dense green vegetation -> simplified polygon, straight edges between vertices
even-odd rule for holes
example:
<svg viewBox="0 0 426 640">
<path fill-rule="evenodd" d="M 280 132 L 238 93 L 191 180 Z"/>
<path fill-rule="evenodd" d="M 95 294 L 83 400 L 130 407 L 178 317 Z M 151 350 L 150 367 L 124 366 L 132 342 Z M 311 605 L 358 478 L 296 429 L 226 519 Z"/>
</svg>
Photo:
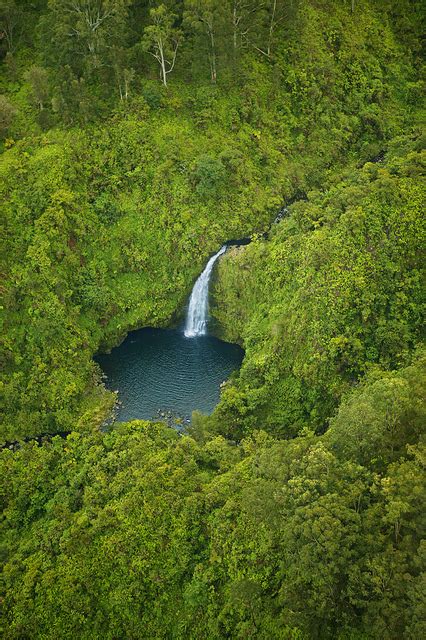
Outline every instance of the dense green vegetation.
<svg viewBox="0 0 426 640">
<path fill-rule="evenodd" d="M 218 429 L 241 436 L 259 423 L 276 435 L 296 435 L 304 426 L 323 430 L 343 394 L 375 365 L 392 369 L 404 364 L 421 336 L 424 304 L 424 249 L 426 241 L 426 227 L 423 213 L 425 200 L 419 176 L 424 170 L 425 154 L 418 151 L 421 142 L 399 139 L 392 144 L 385 162 L 365 165 L 323 191 L 311 191 L 308 201 L 299 202 L 290 207 L 286 218 L 273 228 L 267 241 L 260 238 L 246 247 L 231 249 L 221 262 L 215 296 L 219 302 L 214 311 L 228 340 L 244 342 L 246 356 L 238 381 L 228 386 L 216 412 Z"/>
<path fill-rule="evenodd" d="M 0 443 L 67 431 L 70 435 L 3 448 L 0 455 L 3 518 L 1 528 L 0 632 L 4 638 L 134 638 L 302 640 L 417 640 L 426 634 L 424 574 L 424 492 L 425 356 L 421 333 L 424 304 L 424 155 L 422 151 L 421 70 L 422 3 L 415 0 L 170 1 L 104 0 L 0 0 L 0 111 L 2 246 L 0 253 L 2 343 Z M 138 421 L 99 431 L 116 398 L 103 387 L 93 354 L 117 344 L 131 328 L 169 325 L 178 319 L 192 284 L 209 255 L 228 238 L 252 236 L 251 245 L 230 249 L 220 262 L 215 281 L 213 310 L 219 334 L 244 345 L 246 353 L 241 372 L 225 385 L 213 416 L 194 415 L 190 434 L 182 437 L 162 424 Z M 279 209 L 293 200 L 280 224 L 270 226 Z"/>
<path fill-rule="evenodd" d="M 310 434 L 288 441 L 277 441 L 259 431 L 236 446 L 219 436 L 202 445 L 165 427 L 137 421 L 105 435 L 82 436 L 76 433 L 40 447 L 29 443 L 17 452 L 5 451 L 2 457 L 3 496 L 5 504 L 3 535 L 5 606 L 3 637 L 156 638 L 419 638 L 423 636 L 420 568 L 424 551 L 417 544 L 425 523 L 421 500 L 424 490 L 424 451 L 418 441 L 426 416 L 422 396 L 426 379 L 424 353 L 417 364 L 394 374 L 377 372 L 342 405 L 328 432 L 320 438 Z"/>
<path fill-rule="evenodd" d="M 105 8 L 116 5 L 117 17 L 127 15 L 127 24 L 140 26 L 139 36 L 129 28 L 126 55 L 135 64 L 133 90 L 121 101 L 107 82 L 116 82 L 111 64 L 100 56 L 115 53 L 99 38 L 96 59 L 67 49 L 68 38 L 55 39 L 73 15 L 72 8 L 91 4 L 58 2 L 36 4 L 5 2 L 20 26 L 18 42 L 5 54 L 2 79 L 14 114 L 8 130 L 1 167 L 7 249 L 1 252 L 5 294 L 5 419 L 1 437 L 7 441 L 27 435 L 96 426 L 113 401 L 101 390 L 91 357 L 100 345 L 111 346 L 132 327 L 167 324 L 178 313 L 205 258 L 226 239 L 264 230 L 285 199 L 324 185 L 344 167 L 353 167 L 379 153 L 401 129 L 416 130 L 419 97 L 416 2 L 391 9 L 386 21 L 382 10 L 364 3 L 354 16 L 342 2 L 306 4 L 280 18 L 280 34 L 286 28 L 269 57 L 257 52 L 258 41 L 236 58 L 225 55 L 228 30 L 224 28 L 217 58 L 217 85 L 212 85 L 203 67 L 176 71 L 175 83 L 162 91 L 161 82 L 145 79 L 151 64 L 137 43 L 150 19 L 142 8 L 138 20 L 132 18 L 137 7 L 124 2 L 99 3 Z M 181 58 L 202 59 L 203 43 L 196 28 L 183 19 L 188 36 L 179 51 Z M 35 34 L 29 27 L 41 13 Z M 391 30 L 391 21 L 400 26 L 400 32 Z M 397 40 L 399 34 L 411 47 Z"/>
</svg>

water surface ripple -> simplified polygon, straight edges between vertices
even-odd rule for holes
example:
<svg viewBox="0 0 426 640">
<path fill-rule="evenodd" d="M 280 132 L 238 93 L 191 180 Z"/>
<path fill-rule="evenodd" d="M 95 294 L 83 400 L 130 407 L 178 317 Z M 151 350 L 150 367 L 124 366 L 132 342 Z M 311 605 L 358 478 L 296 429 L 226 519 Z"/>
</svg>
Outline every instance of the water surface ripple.
<svg viewBox="0 0 426 640">
<path fill-rule="evenodd" d="M 193 410 L 199 410 L 207 414 L 211 413 L 219 398 L 220 384 L 229 377 L 232 371 L 240 367 L 244 352 L 238 345 L 225 343 L 212 336 L 206 335 L 188 339 L 181 331 L 145 328 L 130 333 L 121 345 L 113 349 L 111 353 L 100 355 L 95 358 L 107 376 L 107 388 L 119 391 L 119 399 L 122 404 L 118 410 L 116 420 L 121 421 L 158 417 L 158 410 L 170 411 L 183 416 L 190 416 Z"/>
</svg>

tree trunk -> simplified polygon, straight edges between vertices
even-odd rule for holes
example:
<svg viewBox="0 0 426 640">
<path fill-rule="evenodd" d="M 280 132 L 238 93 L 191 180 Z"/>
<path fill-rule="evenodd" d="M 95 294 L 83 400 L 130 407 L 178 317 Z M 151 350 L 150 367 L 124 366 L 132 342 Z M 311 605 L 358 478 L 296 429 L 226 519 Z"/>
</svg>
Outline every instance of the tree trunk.
<svg viewBox="0 0 426 640">
<path fill-rule="evenodd" d="M 271 53 L 272 39 L 273 33 L 275 26 L 275 20 L 276 10 L 277 0 L 274 0 L 272 13 L 269 31 L 268 46 L 267 50 L 267 54 L 269 57 Z"/>
<path fill-rule="evenodd" d="M 163 46 L 161 40 L 159 43 L 160 58 L 161 72 L 161 74 L 163 83 L 166 88 L 167 86 L 167 75 L 164 56 L 164 51 Z"/>
<path fill-rule="evenodd" d="M 212 83 L 216 83 L 217 78 L 216 61 L 215 43 L 213 30 L 211 29 L 210 33 L 211 47 L 210 65 L 211 67 L 211 79 Z"/>
</svg>

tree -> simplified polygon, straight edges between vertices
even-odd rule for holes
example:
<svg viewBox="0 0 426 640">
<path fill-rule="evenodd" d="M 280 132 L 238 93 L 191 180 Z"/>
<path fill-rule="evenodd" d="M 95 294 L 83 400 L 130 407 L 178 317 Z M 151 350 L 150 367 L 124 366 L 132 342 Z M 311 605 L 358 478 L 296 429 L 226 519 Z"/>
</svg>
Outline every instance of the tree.
<svg viewBox="0 0 426 640">
<path fill-rule="evenodd" d="M 158 7 L 150 10 L 150 16 L 152 23 L 145 28 L 142 43 L 144 50 L 154 57 L 160 66 L 160 73 L 161 79 L 165 87 L 167 87 L 167 76 L 173 71 L 176 60 L 177 52 L 182 36 L 181 31 L 173 26 L 176 19 L 176 15 L 170 12 L 165 5 L 162 4 Z"/>
<path fill-rule="evenodd" d="M 12 122 L 16 112 L 15 108 L 5 96 L 0 95 L 0 139 L 5 137 Z"/>
<path fill-rule="evenodd" d="M 194 180 L 196 184 L 196 190 L 199 195 L 204 198 L 215 197 L 224 181 L 225 175 L 225 169 L 221 160 L 206 154 L 197 159 L 193 174 Z"/>
<path fill-rule="evenodd" d="M 130 85 L 134 79 L 135 75 L 134 69 L 128 69 L 126 68 L 122 70 L 116 67 L 117 80 L 119 88 L 120 100 L 128 100 L 129 89 Z"/>
<path fill-rule="evenodd" d="M 68 64 L 59 70 L 57 77 L 57 83 L 56 92 L 52 100 L 53 111 L 57 113 L 62 120 L 68 124 L 71 124 L 76 121 L 83 122 L 87 122 L 91 113 L 93 112 L 94 102 L 88 92 L 87 84 L 83 78 L 76 75 Z"/>
<path fill-rule="evenodd" d="M 278 26 L 284 20 L 285 12 L 284 0 L 267 0 L 267 2 L 263 4 L 263 9 L 265 12 L 266 34 L 265 46 L 255 48 L 268 57 L 271 55 Z"/>
<path fill-rule="evenodd" d="M 112 57 L 114 61 L 113 65 L 119 93 L 121 101 L 128 99 L 129 89 L 130 85 L 134 79 L 135 75 L 134 69 L 129 67 L 129 58 L 128 51 L 122 47 L 115 47 L 112 53 Z"/>
<path fill-rule="evenodd" d="M 206 34 L 208 43 L 208 53 L 211 81 L 216 84 L 217 78 L 217 59 L 216 36 L 216 22 L 219 8 L 215 0 L 188 0 L 187 7 L 185 14 L 185 20 L 190 28 L 203 31 Z"/>
<path fill-rule="evenodd" d="M 25 74 L 25 78 L 31 87 L 33 98 L 41 112 L 44 108 L 44 104 L 48 101 L 50 93 L 49 88 L 49 79 L 47 69 L 33 65 Z"/>
<path fill-rule="evenodd" d="M 253 15 L 259 10 L 259 3 L 248 0 L 232 0 L 232 35 L 234 54 L 235 55 L 237 48 L 247 42 L 250 29 L 253 23 Z"/>
<path fill-rule="evenodd" d="M 52 39 L 52 47 L 50 59 L 57 64 L 69 64 L 74 70 L 79 72 L 83 71 L 87 72 L 99 69 L 111 62 L 110 57 L 113 50 L 113 44 L 122 45 L 125 38 L 127 11 L 130 0 L 49 0 L 49 6 L 51 13 L 47 16 L 48 34 Z"/>
<path fill-rule="evenodd" d="M 20 19 L 22 18 L 22 12 L 14 0 L 0 0 L 0 40 L 4 40 L 8 52 L 14 52 L 15 35 L 20 23 Z"/>
</svg>

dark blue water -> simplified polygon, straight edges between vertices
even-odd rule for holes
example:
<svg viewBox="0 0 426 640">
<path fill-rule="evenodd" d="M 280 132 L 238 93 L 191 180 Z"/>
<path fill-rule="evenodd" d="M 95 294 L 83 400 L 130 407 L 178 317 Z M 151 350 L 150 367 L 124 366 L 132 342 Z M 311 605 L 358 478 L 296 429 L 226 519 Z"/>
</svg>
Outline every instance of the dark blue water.
<svg viewBox="0 0 426 640">
<path fill-rule="evenodd" d="M 244 352 L 239 346 L 223 342 L 211 336 L 202 336 L 195 338 L 185 338 L 181 331 L 146 328 L 130 333 L 122 344 L 109 354 L 100 355 L 95 358 L 107 376 L 107 388 L 119 391 L 119 399 L 122 403 L 115 418 L 119 421 L 158 418 L 158 411 L 169 411 L 182 416 L 190 416 L 193 410 L 199 410 L 206 414 L 210 414 L 219 400 L 220 384 L 229 377 L 232 371 L 240 367 Z"/>
</svg>

